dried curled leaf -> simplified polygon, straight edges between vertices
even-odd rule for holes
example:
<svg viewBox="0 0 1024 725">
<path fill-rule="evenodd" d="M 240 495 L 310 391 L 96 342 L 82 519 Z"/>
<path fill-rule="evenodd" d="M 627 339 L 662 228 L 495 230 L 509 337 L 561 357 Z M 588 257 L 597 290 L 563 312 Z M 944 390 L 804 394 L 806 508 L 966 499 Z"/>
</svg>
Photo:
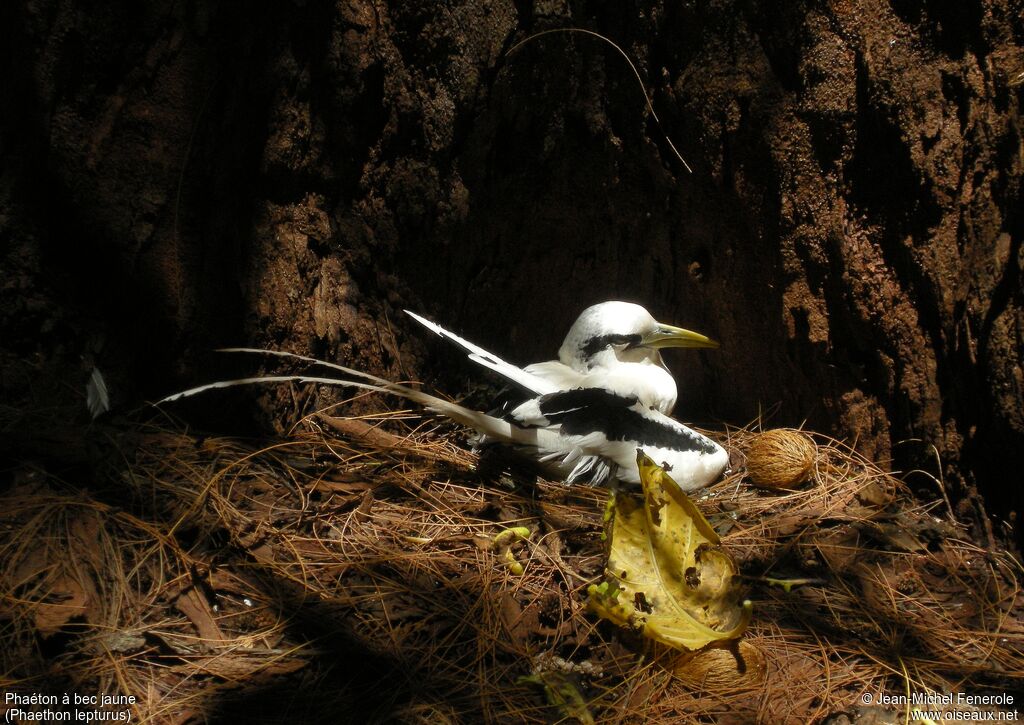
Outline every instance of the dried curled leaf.
<svg viewBox="0 0 1024 725">
<path fill-rule="evenodd" d="M 637 629 L 645 636 L 680 649 L 697 650 L 712 643 L 739 638 L 749 623 L 752 607 L 749 601 L 740 602 L 736 568 L 730 556 L 719 547 L 719 537 L 698 510 L 666 472 L 638 449 L 638 460 L 643 496 L 642 501 L 623 493 L 616 494 L 607 537 L 609 550 L 604 583 L 588 587 L 588 607 L 599 615 L 617 624 Z"/>
<path fill-rule="evenodd" d="M 543 688 L 549 705 L 557 709 L 559 716 L 559 721 L 573 721 L 586 725 L 592 725 L 595 721 L 582 694 L 573 679 L 566 674 L 553 671 L 544 671 L 528 676 L 523 676 L 517 679 L 517 684 L 532 684 Z"/>
<path fill-rule="evenodd" d="M 514 527 L 504 529 L 495 536 L 492 542 L 492 548 L 503 553 L 503 562 L 512 574 L 519 576 L 525 573 L 525 567 L 517 560 L 510 547 L 517 539 L 528 540 L 530 535 L 530 531 L 528 527 Z"/>
</svg>

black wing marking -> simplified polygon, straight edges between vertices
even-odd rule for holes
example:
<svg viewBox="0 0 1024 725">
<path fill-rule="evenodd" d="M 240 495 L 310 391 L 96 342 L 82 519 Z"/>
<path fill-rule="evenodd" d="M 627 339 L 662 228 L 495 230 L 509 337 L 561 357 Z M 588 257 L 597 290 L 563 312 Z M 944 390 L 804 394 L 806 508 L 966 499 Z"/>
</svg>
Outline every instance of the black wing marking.
<svg viewBox="0 0 1024 725">
<path fill-rule="evenodd" d="M 486 411 L 490 415 L 511 422 L 516 422 L 512 413 L 519 405 L 536 396 L 532 391 L 514 381 L 510 381 L 509 385 L 505 385 L 491 401 L 491 407 Z"/>
<path fill-rule="evenodd" d="M 579 388 L 568 391 L 561 391 L 542 396 L 538 400 L 539 411 L 552 425 L 559 424 L 564 433 L 583 436 L 599 430 L 610 441 L 634 441 L 641 446 L 653 446 L 682 451 L 695 451 L 711 455 L 718 451 L 717 445 L 705 437 L 658 413 L 644 409 L 635 396 L 622 396 L 601 388 Z"/>
</svg>

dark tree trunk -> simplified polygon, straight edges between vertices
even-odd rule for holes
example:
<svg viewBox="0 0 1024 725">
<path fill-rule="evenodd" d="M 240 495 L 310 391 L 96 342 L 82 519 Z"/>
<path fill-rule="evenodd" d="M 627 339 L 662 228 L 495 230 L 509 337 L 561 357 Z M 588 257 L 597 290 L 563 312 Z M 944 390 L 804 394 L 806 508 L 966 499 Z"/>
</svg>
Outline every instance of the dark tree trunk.
<svg viewBox="0 0 1024 725">
<path fill-rule="evenodd" d="M 214 375 L 209 348 L 243 341 L 338 359 L 396 377 L 423 373 L 423 336 L 399 312 L 412 305 L 518 363 L 548 358 L 582 306 L 611 297 L 641 301 L 660 317 L 722 339 L 719 353 L 672 355 L 683 388 L 682 417 L 742 424 L 769 410 L 771 424 L 801 423 L 850 438 L 867 454 L 900 468 L 921 467 L 958 484 L 976 484 L 1001 516 L 1021 508 L 1024 449 L 1022 146 L 1021 110 L 1024 31 L 1020 4 L 1011 0 L 837 0 L 822 3 L 688 2 L 297 2 L 248 7 L 225 3 L 80 3 L 45 0 L 3 4 L 4 64 L 0 225 L 4 270 L 0 314 L 8 395 L 20 396 L 11 373 L 27 356 L 60 372 L 75 396 L 95 360 L 123 406 Z M 609 45 L 580 34 L 548 34 L 509 54 L 510 47 L 535 31 L 569 26 L 594 30 L 614 40 L 637 62 L 668 135 L 695 169 L 687 175 L 649 114 L 631 69 Z M 447 384 L 476 373 L 467 366 L 446 371 Z"/>
</svg>

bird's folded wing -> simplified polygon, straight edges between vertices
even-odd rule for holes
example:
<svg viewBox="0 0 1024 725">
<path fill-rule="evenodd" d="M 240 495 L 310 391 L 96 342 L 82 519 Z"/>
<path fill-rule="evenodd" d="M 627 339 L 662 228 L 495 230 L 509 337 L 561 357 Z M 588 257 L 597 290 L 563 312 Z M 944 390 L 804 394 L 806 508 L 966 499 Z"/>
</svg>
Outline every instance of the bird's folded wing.
<svg viewBox="0 0 1024 725">
<path fill-rule="evenodd" d="M 580 388 L 560 391 L 527 401 L 512 412 L 510 422 L 527 427 L 558 427 L 563 435 L 587 437 L 597 434 L 609 441 L 625 441 L 640 447 L 655 447 L 682 452 L 689 451 L 712 454 L 719 450 L 719 446 L 708 438 L 661 413 L 640 404 L 636 397 L 622 395 L 600 388 Z"/>
<path fill-rule="evenodd" d="M 528 365 L 524 368 L 525 372 L 548 381 L 554 385 L 558 390 L 567 390 L 585 386 L 585 375 L 558 360 L 552 360 Z"/>
<path fill-rule="evenodd" d="M 469 359 L 483 366 L 496 372 L 511 381 L 538 395 L 548 394 L 559 390 L 559 386 L 552 382 L 507 362 L 480 347 L 409 310 L 404 310 L 408 315 L 431 331 L 457 344 L 469 353 Z"/>
</svg>

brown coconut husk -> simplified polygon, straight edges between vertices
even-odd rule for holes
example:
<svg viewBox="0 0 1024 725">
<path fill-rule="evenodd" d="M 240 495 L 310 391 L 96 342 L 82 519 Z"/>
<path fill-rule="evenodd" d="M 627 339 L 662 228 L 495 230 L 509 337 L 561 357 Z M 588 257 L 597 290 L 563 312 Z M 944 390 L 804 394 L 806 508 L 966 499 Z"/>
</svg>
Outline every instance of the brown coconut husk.
<svg viewBox="0 0 1024 725">
<path fill-rule="evenodd" d="M 132 721 L 145 723 L 198 722 L 228 714 L 269 721 L 548 722 L 552 720 L 807 723 L 857 708 L 863 693 L 1019 691 L 1024 680 L 1024 630 L 1020 617 L 1020 567 L 1009 555 L 971 543 L 960 525 L 912 497 L 904 485 L 837 441 L 810 433 L 818 451 L 810 480 L 799 490 L 770 492 L 747 485 L 741 467 L 696 500 L 747 578 L 755 607 L 752 625 L 735 649 L 683 654 L 652 645 L 585 612 L 584 589 L 602 575 L 604 491 L 499 474 L 485 481 L 456 431 L 398 413 L 335 423 L 309 417 L 287 438 L 269 445 L 148 428 L 115 432 L 124 463 L 106 466 L 85 488 L 42 471 L 22 475 L 0 501 L 0 634 L 5 690 L 133 694 Z M 718 438 L 742 459 L 756 432 L 733 429 Z M 556 681 L 579 697 L 576 709 L 541 686 Z M 509 527 L 528 527 L 529 537 L 491 545 Z M 788 592 L 770 579 L 803 580 Z M 509 556 L 524 567 L 515 575 Z"/>
<path fill-rule="evenodd" d="M 750 441 L 746 456 L 746 468 L 750 481 L 757 486 L 773 489 L 795 488 L 803 484 L 810 478 L 817 456 L 817 449 L 812 439 L 800 431 L 785 429 L 775 429 L 759 433 Z"/>
</svg>

